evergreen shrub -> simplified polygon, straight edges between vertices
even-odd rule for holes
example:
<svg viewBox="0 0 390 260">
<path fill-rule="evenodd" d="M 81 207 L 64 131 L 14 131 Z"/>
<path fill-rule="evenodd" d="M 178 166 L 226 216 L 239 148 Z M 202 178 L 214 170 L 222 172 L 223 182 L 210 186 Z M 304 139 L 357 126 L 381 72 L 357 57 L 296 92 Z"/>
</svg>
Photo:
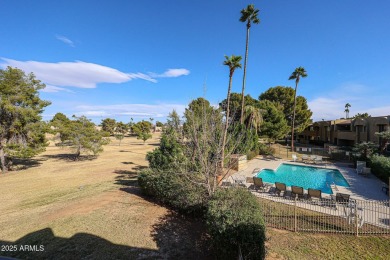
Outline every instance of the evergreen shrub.
<svg viewBox="0 0 390 260">
<path fill-rule="evenodd" d="M 162 172 L 150 170 L 143 170 L 138 176 L 138 182 L 144 194 L 152 196 L 164 204 L 168 205 L 182 213 L 197 216 L 203 215 L 207 202 L 207 192 L 204 187 L 190 182 L 183 176 L 178 174 L 167 172 Z"/>
<path fill-rule="evenodd" d="M 237 259 L 240 249 L 244 259 L 265 259 L 265 242 L 266 238 L 265 231 L 265 226 L 260 205 L 255 196 L 246 189 L 240 188 L 230 188 L 228 189 L 221 189 L 217 190 L 213 197 L 209 200 L 207 213 L 206 217 L 209 233 L 211 235 L 212 243 L 218 259 Z"/>
</svg>

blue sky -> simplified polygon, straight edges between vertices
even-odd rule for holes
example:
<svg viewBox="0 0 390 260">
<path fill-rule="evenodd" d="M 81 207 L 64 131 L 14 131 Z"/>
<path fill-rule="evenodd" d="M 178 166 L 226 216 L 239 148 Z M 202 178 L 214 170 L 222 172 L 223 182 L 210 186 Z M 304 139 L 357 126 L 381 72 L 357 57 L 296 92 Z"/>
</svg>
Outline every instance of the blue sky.
<svg viewBox="0 0 390 260">
<path fill-rule="evenodd" d="M 246 1 L 238 0 L 189 1 L 169 0 L 64 1 L 43 1 L 0 0 L 0 15 L 2 22 L 0 29 L 0 67 L 15 66 L 28 72 L 32 72 L 48 86 L 40 95 L 53 103 L 44 111 L 44 119 L 50 119 L 57 111 L 69 115 L 85 115 L 97 123 L 108 116 L 126 122 L 152 118 L 162 121 L 173 108 L 181 113 L 191 100 L 203 96 L 215 105 L 226 97 L 228 82 L 228 68 L 222 65 L 225 55 L 244 55 L 245 47 L 246 25 L 239 22 L 240 10 L 252 2 L 260 11 L 261 24 L 251 27 L 247 74 L 246 93 L 255 98 L 272 86 L 294 86 L 294 82 L 287 79 L 297 66 L 304 66 L 309 76 L 301 80 L 297 94 L 307 98 L 314 120 L 339 118 L 345 116 L 344 106 L 347 102 L 351 104 L 350 115 L 367 112 L 373 116 L 390 115 L 390 14 L 390 1 L 335 0 L 323 1 L 303 0 L 299 1 L 279 0 Z M 243 70 L 236 70 L 233 81 L 233 92 L 241 92 Z"/>
</svg>

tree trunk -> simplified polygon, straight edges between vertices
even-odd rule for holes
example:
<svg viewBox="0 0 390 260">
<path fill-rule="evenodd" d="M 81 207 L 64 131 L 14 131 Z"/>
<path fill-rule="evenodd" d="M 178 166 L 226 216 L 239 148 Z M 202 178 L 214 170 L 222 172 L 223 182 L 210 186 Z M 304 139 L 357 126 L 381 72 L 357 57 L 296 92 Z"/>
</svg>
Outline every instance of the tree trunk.
<svg viewBox="0 0 390 260">
<path fill-rule="evenodd" d="M 244 65 L 243 77 L 242 92 L 242 96 L 241 94 L 242 99 L 241 106 L 241 110 L 240 123 L 243 124 L 244 118 L 244 106 L 245 102 L 244 98 L 246 79 L 246 71 L 247 63 L 248 51 L 249 39 L 250 25 L 251 24 L 247 25 L 246 46 L 246 49 Z"/>
<path fill-rule="evenodd" d="M 296 106 L 296 96 L 298 84 L 298 82 L 296 82 L 295 90 L 294 95 L 294 101 L 293 118 L 292 123 L 291 136 L 292 140 L 291 138 L 291 151 L 294 152 L 294 132 L 295 122 Z"/>
<path fill-rule="evenodd" d="M 381 154 L 385 154 L 386 150 L 387 147 L 390 143 L 388 139 L 384 139 L 386 140 L 382 140 L 382 144 L 383 144 L 381 148 Z"/>
<path fill-rule="evenodd" d="M 230 73 L 229 78 L 229 82 L 227 98 L 226 118 L 225 126 L 222 143 L 221 152 L 221 159 L 219 168 L 219 174 L 222 174 L 223 170 L 225 153 L 225 147 L 226 143 L 227 133 L 229 122 L 230 104 L 230 96 L 232 80 L 232 73 Z"/>
<path fill-rule="evenodd" d="M 8 170 L 6 163 L 4 148 L 2 146 L 0 149 L 0 155 L 1 169 L 3 173 L 6 173 Z"/>
<path fill-rule="evenodd" d="M 81 152 L 81 145 L 78 145 L 76 152 L 76 156 L 75 154 L 76 158 L 77 160 L 80 156 Z"/>
</svg>

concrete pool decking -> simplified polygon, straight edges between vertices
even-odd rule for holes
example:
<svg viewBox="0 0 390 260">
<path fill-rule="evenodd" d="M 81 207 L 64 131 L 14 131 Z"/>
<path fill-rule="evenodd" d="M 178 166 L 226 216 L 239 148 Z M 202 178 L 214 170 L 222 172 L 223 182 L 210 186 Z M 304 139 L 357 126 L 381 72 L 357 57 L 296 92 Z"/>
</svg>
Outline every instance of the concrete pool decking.
<svg viewBox="0 0 390 260">
<path fill-rule="evenodd" d="M 308 164 L 269 157 L 262 157 L 258 156 L 247 163 L 247 168 L 233 174 L 233 178 L 242 178 L 253 177 L 253 170 L 257 168 L 262 169 L 271 169 L 275 170 L 280 164 L 285 163 L 300 165 L 310 165 L 310 166 L 334 169 L 338 169 L 349 183 L 350 187 L 344 187 L 340 186 L 332 187 L 333 195 L 339 192 L 342 193 L 349 194 L 353 199 L 364 200 L 376 200 L 378 201 L 389 200 L 389 196 L 385 194 L 382 190 L 384 183 L 372 174 L 367 177 L 357 174 L 355 169 L 350 167 L 348 163 L 332 163 L 326 162 L 323 164 L 318 165 L 312 164 Z M 323 194 L 324 198 L 330 194 Z M 288 190 L 290 187 L 287 187 Z M 305 193 L 307 193 L 306 189 Z"/>
</svg>

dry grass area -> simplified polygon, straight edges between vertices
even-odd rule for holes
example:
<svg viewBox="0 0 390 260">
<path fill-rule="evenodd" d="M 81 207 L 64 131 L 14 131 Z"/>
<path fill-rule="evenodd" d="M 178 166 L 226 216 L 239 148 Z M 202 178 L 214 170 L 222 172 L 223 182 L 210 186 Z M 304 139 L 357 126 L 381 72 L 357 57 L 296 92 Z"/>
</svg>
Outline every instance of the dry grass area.
<svg viewBox="0 0 390 260">
<path fill-rule="evenodd" d="M 123 139 L 120 147 L 114 138 L 97 159 L 84 158 L 75 162 L 71 158 L 71 149 L 56 147 L 52 142 L 45 152 L 26 164 L 25 169 L 0 175 L 1 198 L 0 209 L 0 245 L 44 245 L 44 252 L 22 252 L 19 247 L 17 252 L 4 252 L 11 247 L 4 247 L 0 254 L 23 258 L 41 258 L 70 259 L 75 258 L 100 259 L 146 259 L 186 257 L 199 258 L 208 257 L 199 253 L 202 242 L 204 227 L 198 221 L 185 219 L 157 204 L 148 198 L 143 197 L 137 185 L 136 177 L 139 170 L 147 166 L 146 153 L 154 149 L 159 144 L 159 133 L 145 143 L 133 137 Z"/>
<path fill-rule="evenodd" d="M 349 235 L 321 234 L 297 233 L 273 229 L 268 229 L 267 235 L 269 239 L 266 243 L 268 247 L 268 254 L 267 259 L 271 260 L 272 259 L 316 259 L 320 260 L 325 259 L 349 259 L 353 260 L 358 259 L 389 259 L 390 253 L 390 241 L 389 237 L 371 236 L 367 236 L 357 237 Z"/>
<path fill-rule="evenodd" d="M 84 158 L 78 161 L 72 161 L 70 149 L 57 147 L 53 143 L 48 147 L 46 152 L 25 163 L 25 169 L 0 175 L 1 198 L 0 209 L 0 256 L 10 256 L 25 259 L 181 259 L 210 259 L 204 225 L 200 221 L 183 217 L 157 204 L 149 198 L 143 197 L 137 185 L 136 177 L 138 171 L 147 165 L 145 158 L 146 152 L 153 150 L 159 143 L 159 135 L 155 134 L 152 140 L 148 140 L 145 145 L 134 137 L 126 137 L 120 147 L 115 139 L 97 159 Z M 300 234 L 269 229 L 267 233 L 268 259 L 386 259 L 390 253 L 390 239 L 381 237 L 364 237 Z M 44 246 L 44 251 L 33 252 L 21 251 L 20 245 Z M 6 252 L 13 248 L 18 247 L 16 252 Z"/>
</svg>

